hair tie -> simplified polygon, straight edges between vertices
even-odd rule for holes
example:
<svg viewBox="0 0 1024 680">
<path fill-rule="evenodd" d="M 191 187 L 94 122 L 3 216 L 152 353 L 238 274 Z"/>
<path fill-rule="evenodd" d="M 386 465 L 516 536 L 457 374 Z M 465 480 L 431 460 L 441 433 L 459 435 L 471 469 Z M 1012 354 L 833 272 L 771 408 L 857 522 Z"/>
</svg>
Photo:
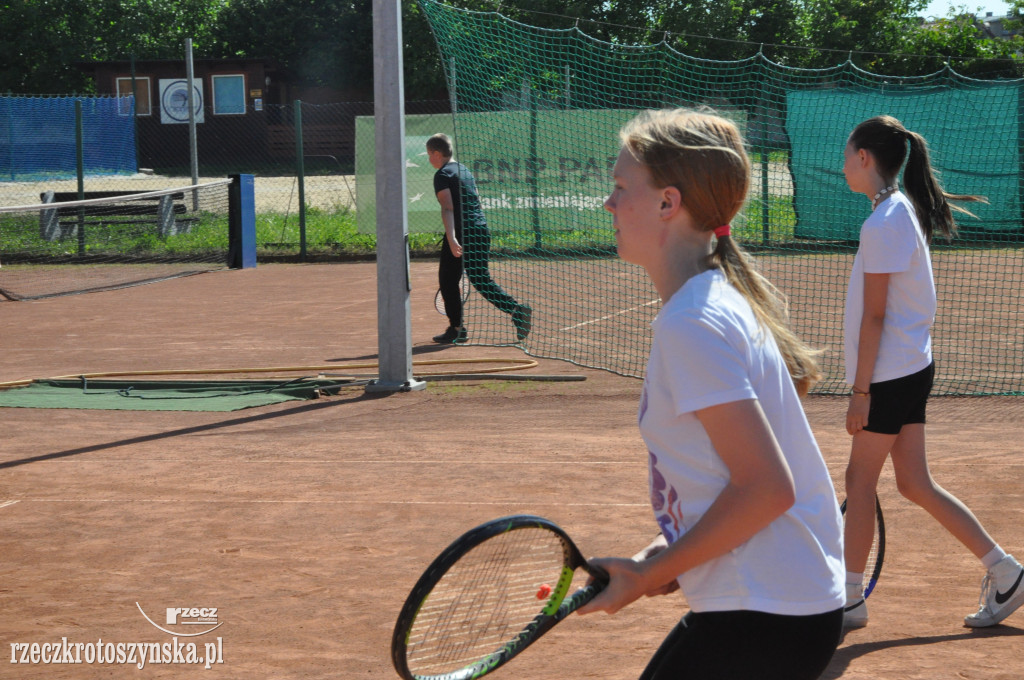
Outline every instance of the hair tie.
<svg viewBox="0 0 1024 680">
<path fill-rule="evenodd" d="M 730 226 L 729 224 L 725 224 L 714 229 L 713 232 L 717 238 L 720 238 L 731 235 Z"/>
</svg>

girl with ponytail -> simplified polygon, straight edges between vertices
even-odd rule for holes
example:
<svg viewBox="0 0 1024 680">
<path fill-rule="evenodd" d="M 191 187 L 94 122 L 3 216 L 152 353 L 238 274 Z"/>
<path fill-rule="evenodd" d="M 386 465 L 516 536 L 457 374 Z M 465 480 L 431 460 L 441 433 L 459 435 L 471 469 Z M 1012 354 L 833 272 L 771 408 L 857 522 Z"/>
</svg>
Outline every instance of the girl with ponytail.
<svg viewBox="0 0 1024 680">
<path fill-rule="evenodd" d="M 710 113 L 678 110 L 642 113 L 621 131 L 621 148 L 614 170 L 614 188 L 604 207 L 612 213 L 619 257 L 645 268 L 664 304 L 653 324 L 654 333 L 639 410 L 639 427 L 648 450 L 650 497 L 661 535 L 632 559 L 608 558 L 592 560 L 610 574 L 609 586 L 580 612 L 614 612 L 645 595 L 665 594 L 681 587 L 690 609 L 649 662 L 641 680 L 680 678 L 814 680 L 825 670 L 840 640 L 844 602 L 840 515 L 829 474 L 802 409 L 800 397 L 819 376 L 814 354 L 788 328 L 785 302 L 730 235 L 730 224 L 745 202 L 750 180 L 750 163 L 736 125 Z"/>
<path fill-rule="evenodd" d="M 942 189 L 932 168 L 926 140 L 889 115 L 864 120 L 851 132 L 844 151 L 844 173 L 851 191 L 865 194 L 872 202 L 872 212 L 863 225 L 848 288 L 845 313 L 845 341 L 846 378 L 852 389 L 845 424 L 853 440 L 846 476 L 847 509 L 845 531 L 846 591 L 845 626 L 852 628 L 868 624 L 862 583 L 873 531 L 876 486 L 884 461 L 891 456 L 899 493 L 926 510 L 981 560 L 986 570 L 978 610 L 964 618 L 966 626 L 977 627 L 996 625 L 1024 603 L 1024 568 L 992 540 L 970 509 L 931 478 L 925 448 L 925 412 L 934 377 L 930 330 L 936 315 L 937 300 L 928 247 L 936 231 L 950 240 L 957 232 L 953 212 L 972 215 L 956 203 L 985 200 L 978 196 L 951 194 Z M 902 167 L 905 193 L 899 190 L 898 176 Z"/>
</svg>

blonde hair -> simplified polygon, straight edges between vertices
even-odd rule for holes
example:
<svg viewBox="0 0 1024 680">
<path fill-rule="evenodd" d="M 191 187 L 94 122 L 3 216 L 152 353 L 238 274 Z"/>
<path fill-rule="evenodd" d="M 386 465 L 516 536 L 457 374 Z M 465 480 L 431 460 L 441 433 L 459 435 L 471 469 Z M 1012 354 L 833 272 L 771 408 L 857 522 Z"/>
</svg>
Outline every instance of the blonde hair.
<svg viewBox="0 0 1024 680">
<path fill-rule="evenodd" d="M 710 112 L 683 109 L 643 112 L 627 124 L 620 133 L 622 144 L 634 158 L 648 169 L 655 185 L 659 187 L 672 186 L 679 190 L 682 202 L 700 232 L 730 224 L 745 202 L 750 184 L 750 164 L 739 129 L 734 123 Z M 727 279 L 748 301 L 759 322 L 770 331 L 778 346 L 799 394 L 803 397 L 821 376 L 816 357 L 820 352 L 810 349 L 789 327 L 788 303 L 785 296 L 757 271 L 752 258 L 729 236 L 721 236 L 709 258 L 709 267 L 723 270 Z"/>
</svg>

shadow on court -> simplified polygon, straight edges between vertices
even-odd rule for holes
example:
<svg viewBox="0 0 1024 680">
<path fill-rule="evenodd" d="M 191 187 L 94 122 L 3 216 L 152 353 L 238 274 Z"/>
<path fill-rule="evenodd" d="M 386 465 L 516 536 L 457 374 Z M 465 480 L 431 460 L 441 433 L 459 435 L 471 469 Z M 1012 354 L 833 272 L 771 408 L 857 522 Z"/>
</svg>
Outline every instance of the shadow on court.
<svg viewBox="0 0 1024 680">
<path fill-rule="evenodd" d="M 820 680 L 836 680 L 843 677 L 853 660 L 878 652 L 897 648 L 920 647 L 943 643 L 1003 637 L 1024 637 L 1024 629 L 1000 625 L 983 629 L 975 629 L 956 634 L 921 637 L 914 637 L 859 643 L 840 647 L 836 652 L 828 668 L 822 676 Z"/>
<path fill-rule="evenodd" d="M 388 393 L 361 392 L 351 397 L 338 397 L 311 404 L 305 404 L 280 411 L 230 419 L 212 423 L 177 429 L 65 450 L 42 454 L 30 457 L 0 462 L 0 469 L 11 468 L 29 464 L 66 458 L 89 453 L 149 442 L 213 431 L 231 427 L 313 412 L 328 408 L 384 398 Z"/>
</svg>

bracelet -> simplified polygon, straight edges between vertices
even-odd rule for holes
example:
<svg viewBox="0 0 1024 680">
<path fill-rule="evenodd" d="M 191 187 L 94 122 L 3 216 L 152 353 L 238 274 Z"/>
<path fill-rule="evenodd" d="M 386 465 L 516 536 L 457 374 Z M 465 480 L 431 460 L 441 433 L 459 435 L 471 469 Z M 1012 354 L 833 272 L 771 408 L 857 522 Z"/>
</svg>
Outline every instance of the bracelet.
<svg viewBox="0 0 1024 680">
<path fill-rule="evenodd" d="M 871 392 L 867 391 L 861 391 L 854 387 L 851 390 L 851 394 L 857 396 L 869 397 Z"/>
</svg>

